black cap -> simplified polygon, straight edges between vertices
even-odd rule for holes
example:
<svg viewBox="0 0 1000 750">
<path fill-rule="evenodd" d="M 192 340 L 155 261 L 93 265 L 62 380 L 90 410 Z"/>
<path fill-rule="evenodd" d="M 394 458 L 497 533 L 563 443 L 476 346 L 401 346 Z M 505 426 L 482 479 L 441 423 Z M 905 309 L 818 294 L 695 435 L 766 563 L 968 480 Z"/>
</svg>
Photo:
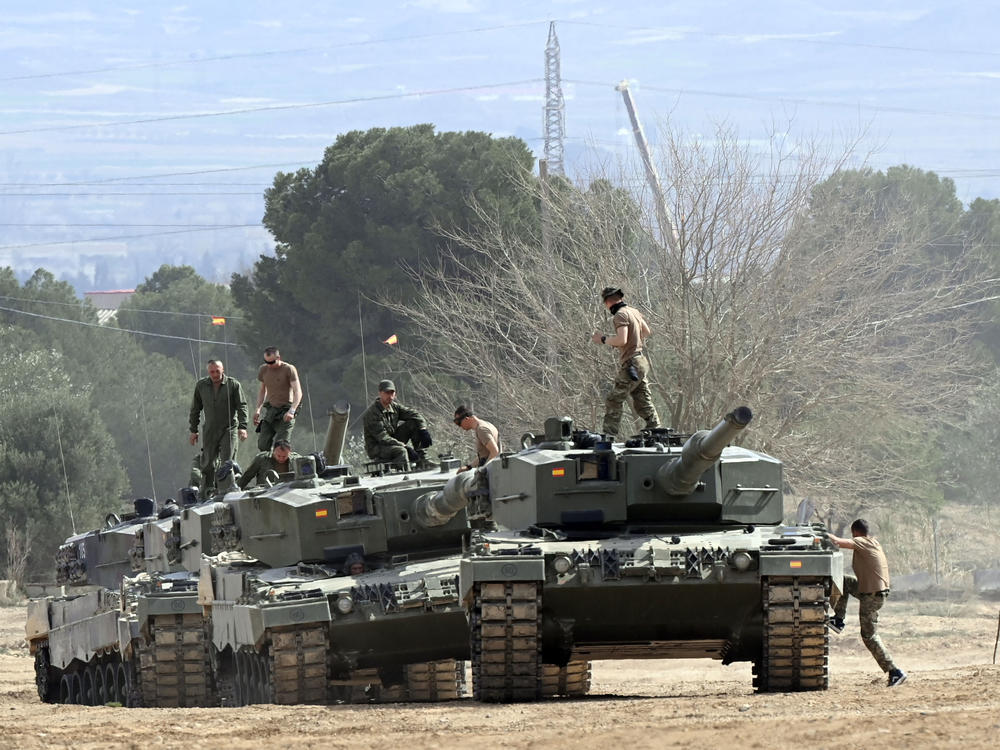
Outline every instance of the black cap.
<svg viewBox="0 0 1000 750">
<path fill-rule="evenodd" d="M 601 292 L 601 296 L 602 302 L 608 298 L 613 296 L 617 296 L 624 297 L 624 291 L 620 288 L 608 286 L 604 288 Z"/>
<path fill-rule="evenodd" d="M 387 379 L 379 382 L 378 387 L 378 391 L 391 392 L 395 392 L 396 388 L 393 381 Z"/>
</svg>

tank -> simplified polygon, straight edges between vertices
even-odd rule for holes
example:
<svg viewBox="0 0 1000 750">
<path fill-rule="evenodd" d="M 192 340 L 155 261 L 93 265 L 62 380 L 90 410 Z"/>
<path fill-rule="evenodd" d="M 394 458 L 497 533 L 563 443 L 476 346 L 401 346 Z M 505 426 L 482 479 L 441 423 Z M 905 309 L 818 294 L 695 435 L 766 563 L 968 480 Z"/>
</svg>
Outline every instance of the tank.
<svg viewBox="0 0 1000 750">
<path fill-rule="evenodd" d="M 751 409 L 740 406 L 713 428 L 685 436 L 664 429 L 645 432 L 623 443 L 610 443 L 601 435 L 574 430 L 571 418 L 548 419 L 543 437 L 526 436 L 523 451 L 497 457 L 480 470 L 496 528 L 474 533 L 460 569 L 460 590 L 469 618 L 473 692 L 477 700 L 498 702 L 533 700 L 555 693 L 581 695 L 589 688 L 589 662 L 610 659 L 711 658 L 726 664 L 751 661 L 757 691 L 824 690 L 828 685 L 828 607 L 831 594 L 842 589 L 843 557 L 820 526 L 782 525 L 782 463 L 768 455 L 728 445 L 752 419 Z"/>
<path fill-rule="evenodd" d="M 160 572 L 147 555 L 146 540 L 151 537 L 166 537 L 173 524 L 173 508 L 164 508 L 158 514 L 154 500 L 142 498 L 134 502 L 135 511 L 120 517 L 113 513 L 106 516 L 104 528 L 71 536 L 60 547 L 56 556 L 56 581 L 63 586 L 64 595 L 42 597 L 28 602 L 25 636 L 35 660 L 36 683 L 39 696 L 43 701 L 97 705 L 113 702 L 129 705 L 143 705 L 140 684 L 140 624 L 137 609 L 139 595 Z"/>
</svg>

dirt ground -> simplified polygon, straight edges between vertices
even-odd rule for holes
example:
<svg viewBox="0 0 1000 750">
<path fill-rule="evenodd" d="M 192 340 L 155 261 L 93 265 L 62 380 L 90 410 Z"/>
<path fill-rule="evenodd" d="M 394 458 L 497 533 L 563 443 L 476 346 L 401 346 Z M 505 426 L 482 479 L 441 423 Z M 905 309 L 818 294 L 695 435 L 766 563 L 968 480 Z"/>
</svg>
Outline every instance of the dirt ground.
<svg viewBox="0 0 1000 750">
<path fill-rule="evenodd" d="M 235 709 L 137 709 L 40 704 L 34 688 L 32 662 L 23 643 L 24 607 L 0 607 L 0 748 L 186 748 L 279 748 L 286 750 L 305 748 L 545 748 L 828 748 L 832 747 L 995 748 L 1000 742 L 1000 667 L 992 665 L 1000 603 L 972 600 L 956 603 L 890 601 L 883 612 L 883 638 L 910 680 L 891 691 L 856 633 L 856 602 L 849 612 L 849 630 L 832 638 L 830 690 L 817 693 L 756 695 L 752 690 L 749 664 L 725 666 L 709 661 L 631 661 L 594 663 L 592 695 L 582 700 L 554 700 L 536 704 L 486 705 L 467 699 L 453 703 L 314 707 L 250 707 Z"/>
</svg>

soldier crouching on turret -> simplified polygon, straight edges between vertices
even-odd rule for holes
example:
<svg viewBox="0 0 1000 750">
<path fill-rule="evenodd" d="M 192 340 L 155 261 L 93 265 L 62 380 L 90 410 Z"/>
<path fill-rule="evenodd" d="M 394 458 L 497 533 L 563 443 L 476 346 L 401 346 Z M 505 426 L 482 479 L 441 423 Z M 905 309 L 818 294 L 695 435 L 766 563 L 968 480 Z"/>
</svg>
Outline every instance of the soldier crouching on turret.
<svg viewBox="0 0 1000 750">
<path fill-rule="evenodd" d="M 657 428 L 660 424 L 647 382 L 649 367 L 643 344 L 652 331 L 640 312 L 629 306 L 623 301 L 624 294 L 621 288 L 607 287 L 601 291 L 601 298 L 612 316 L 615 333 L 610 335 L 593 332 L 592 339 L 594 343 L 607 344 L 619 350 L 620 361 L 611 390 L 606 399 L 606 408 L 602 431 L 613 438 L 618 435 L 622 414 L 622 405 L 627 397 L 631 396 L 636 413 L 645 420 L 645 429 Z"/>
<path fill-rule="evenodd" d="M 423 417 L 419 412 L 395 402 L 396 390 L 392 380 L 381 380 L 378 386 L 379 394 L 363 415 L 365 447 L 368 456 L 374 461 L 389 463 L 399 467 L 405 467 L 408 461 L 420 470 L 433 466 L 426 458 L 426 449 L 432 445 L 432 439 Z"/>
</svg>

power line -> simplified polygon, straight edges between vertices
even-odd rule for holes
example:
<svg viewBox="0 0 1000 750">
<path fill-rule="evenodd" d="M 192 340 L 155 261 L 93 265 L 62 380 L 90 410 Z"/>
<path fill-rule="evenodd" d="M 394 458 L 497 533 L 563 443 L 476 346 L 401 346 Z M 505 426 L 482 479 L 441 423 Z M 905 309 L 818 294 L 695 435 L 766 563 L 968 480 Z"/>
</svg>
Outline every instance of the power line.
<svg viewBox="0 0 1000 750">
<path fill-rule="evenodd" d="M 957 48 L 933 48 L 843 41 L 835 40 L 798 37 L 765 33 L 734 33 L 706 32 L 659 26 L 634 26 L 559 19 L 560 24 L 597 27 L 604 29 L 615 29 L 631 31 L 642 31 L 676 35 L 678 37 L 690 36 L 723 40 L 757 39 L 761 42 L 791 43 L 854 48 L 865 48 L 892 51 L 993 57 L 1000 56 L 1000 51 L 972 50 Z"/>
<path fill-rule="evenodd" d="M 157 224 L 105 223 L 0 223 L 0 227 L 52 228 L 89 227 L 101 227 L 106 228 L 110 227 L 174 228 L 184 227 L 205 229 L 218 228 L 230 228 L 234 225 L 198 224 Z"/>
<path fill-rule="evenodd" d="M 89 196 L 202 196 L 206 197 L 213 196 L 249 196 L 262 197 L 262 192 L 220 192 L 216 191 L 188 192 L 78 192 L 64 193 L 30 192 L 22 193 L 4 192 L 0 193 L 0 197 L 66 197 Z"/>
<path fill-rule="evenodd" d="M 79 308 L 84 306 L 84 301 L 72 302 L 66 302 L 55 300 L 47 300 L 32 298 L 17 297 L 9 295 L 0 295 L 0 300 L 23 302 L 33 304 L 52 305 Z M 175 311 L 134 308 L 128 307 L 128 312 L 137 312 L 168 315 L 206 318 L 217 317 L 217 314 L 199 312 L 191 313 Z M 228 320 L 243 320 L 243 316 L 228 315 L 223 316 Z"/>
<path fill-rule="evenodd" d="M 369 46 L 397 42 L 479 33 L 523 27 L 545 23 L 541 20 L 537 20 L 451 31 L 444 31 L 341 43 L 316 47 L 308 47 L 229 54 L 193 59 L 152 62 L 98 68 L 23 75 L 0 78 L 0 82 L 40 79 L 132 70 L 150 69 L 216 62 L 286 55 L 306 54 L 314 52 L 323 52 L 336 49 Z"/>
<path fill-rule="evenodd" d="M 220 229 L 263 228 L 259 223 L 255 224 L 245 224 L 223 225 L 216 226 L 209 229 L 186 229 L 131 235 L 91 238 L 87 239 L 26 243 L 28 244 L 6 245 L 0 246 L 0 251 L 38 247 L 44 247 L 60 245 L 67 245 L 114 241 L 128 240 L 161 236 L 192 233 L 207 231 L 216 231 Z"/>
<path fill-rule="evenodd" d="M 713 91 L 698 89 L 667 87 L 642 84 L 641 90 L 681 95 L 700 96 L 795 104 L 814 106 L 821 106 L 906 114 L 942 116 L 991 121 L 1000 120 L 1000 115 L 932 110 L 912 108 L 869 105 L 861 102 L 842 102 L 831 100 L 815 100 L 792 97 L 759 95 L 736 92 Z M 573 80 L 563 79 L 568 83 L 577 85 L 601 87 L 611 89 L 613 85 L 606 82 L 591 81 L 578 79 Z"/>
<path fill-rule="evenodd" d="M 229 346 L 239 346 L 234 342 L 197 339 L 186 337 L 152 332 L 118 328 L 85 321 L 66 319 L 0 306 L 0 311 L 9 312 L 46 320 L 65 323 L 104 330 L 161 338 L 183 341 L 187 342 Z"/>
<path fill-rule="evenodd" d="M 183 120 L 200 119 L 265 112 L 299 110 L 348 104 L 402 99 L 425 96 L 433 96 L 517 86 L 542 82 L 539 78 L 515 81 L 438 89 L 430 89 L 411 92 L 376 95 L 307 103 L 265 106 L 223 111 L 173 115 L 132 120 L 110 121 L 68 125 L 51 126 L 29 129 L 0 131 L 0 135 L 32 134 L 36 133 L 82 129 L 96 127 L 108 127 L 144 124 Z"/>
</svg>

